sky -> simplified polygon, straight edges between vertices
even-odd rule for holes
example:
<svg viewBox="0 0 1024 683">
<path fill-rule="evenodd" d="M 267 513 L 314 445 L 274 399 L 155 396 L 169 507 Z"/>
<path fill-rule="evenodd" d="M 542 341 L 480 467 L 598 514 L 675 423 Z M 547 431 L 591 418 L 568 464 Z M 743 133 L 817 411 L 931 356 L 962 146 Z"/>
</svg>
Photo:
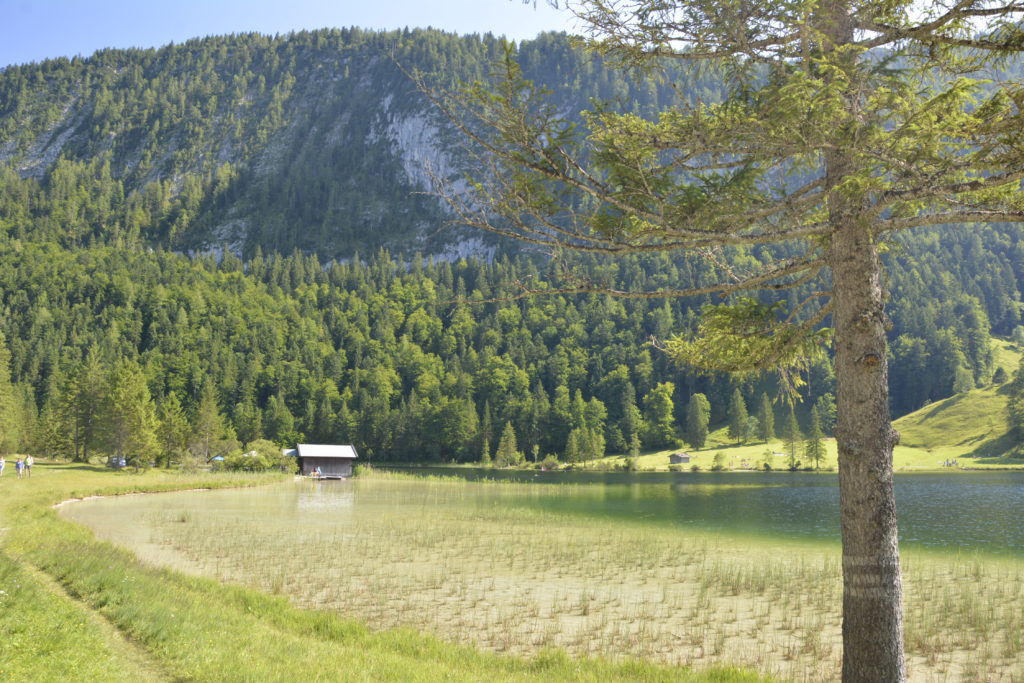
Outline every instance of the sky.
<svg viewBox="0 0 1024 683">
<path fill-rule="evenodd" d="M 276 34 L 297 30 L 355 26 L 371 29 L 398 29 L 430 26 L 461 34 L 489 32 L 517 40 L 533 37 L 545 30 L 571 30 L 573 25 L 568 13 L 551 8 L 544 0 L 525 5 L 521 0 L 0 0 L 0 67 L 64 56 L 87 56 L 101 48 L 154 47 L 202 36 L 249 32 Z"/>
</svg>

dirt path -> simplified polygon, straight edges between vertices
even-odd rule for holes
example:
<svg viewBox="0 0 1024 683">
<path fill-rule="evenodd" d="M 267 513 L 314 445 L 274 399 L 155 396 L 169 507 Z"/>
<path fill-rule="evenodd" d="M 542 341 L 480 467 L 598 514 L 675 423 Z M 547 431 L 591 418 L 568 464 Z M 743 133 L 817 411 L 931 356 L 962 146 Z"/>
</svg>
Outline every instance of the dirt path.
<svg viewBox="0 0 1024 683">
<path fill-rule="evenodd" d="M 161 682 L 175 680 L 164 671 L 162 666 L 145 648 L 128 638 L 100 613 L 94 610 L 87 604 L 71 595 L 56 581 L 46 573 L 25 562 L 18 562 L 23 571 L 31 577 L 41 589 L 75 605 L 87 621 L 92 624 L 106 642 L 118 667 L 124 674 L 124 680 L 144 682 Z"/>
<path fill-rule="evenodd" d="M 155 682 L 172 681 L 173 677 L 166 673 L 162 665 L 143 647 L 129 638 L 89 605 L 71 595 L 54 579 L 43 571 L 15 556 L 8 555 L 5 551 L 4 540 L 9 530 L 3 509 L 0 507 L 0 552 L 15 562 L 24 573 L 33 580 L 38 588 L 72 605 L 102 638 L 107 645 L 116 666 L 123 674 L 122 680 L 145 682 Z"/>
</svg>

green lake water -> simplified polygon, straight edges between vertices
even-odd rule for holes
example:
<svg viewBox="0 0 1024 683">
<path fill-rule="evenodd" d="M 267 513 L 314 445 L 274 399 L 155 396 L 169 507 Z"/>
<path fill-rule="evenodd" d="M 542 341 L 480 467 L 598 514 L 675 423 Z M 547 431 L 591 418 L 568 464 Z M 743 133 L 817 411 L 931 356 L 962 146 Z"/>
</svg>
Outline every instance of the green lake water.
<svg viewBox="0 0 1024 683">
<path fill-rule="evenodd" d="M 373 493 L 360 491 L 359 480 L 288 483 L 280 486 L 238 491 L 187 492 L 91 501 L 66 508 L 68 516 L 88 524 L 121 527 L 113 535 L 145 534 L 137 522 L 153 513 L 172 514 L 177 509 L 224 519 L 272 516 L 302 526 L 323 524 L 323 520 L 344 518 L 355 506 L 364 511 L 372 507 L 398 514 L 420 514 L 424 506 L 454 505 L 524 507 L 555 514 L 621 520 L 627 523 L 675 526 L 697 530 L 838 543 L 838 488 L 835 474 L 783 473 L 638 473 L 547 472 L 430 468 L 407 470 L 412 474 L 535 483 L 538 487 L 453 487 L 450 501 L 433 486 L 429 496 L 409 496 L 407 486 L 399 496 L 384 495 L 387 487 L 373 486 Z M 902 546 L 1024 558 L 1024 471 L 946 474 L 905 474 L 896 476 L 897 503 Z"/>
<path fill-rule="evenodd" d="M 563 496 L 532 499 L 530 504 L 542 505 L 568 513 L 603 516 L 727 532 L 815 540 L 839 540 L 839 488 L 836 474 L 732 472 L 728 473 L 659 473 L 533 472 L 484 469 L 427 469 L 406 470 L 424 475 L 452 475 L 475 479 L 587 484 Z M 995 471 L 989 472 L 901 474 L 895 476 L 901 544 L 905 546 L 1024 557 L 1024 471 Z M 601 492 L 598 500 L 586 491 L 594 486 Z"/>
</svg>

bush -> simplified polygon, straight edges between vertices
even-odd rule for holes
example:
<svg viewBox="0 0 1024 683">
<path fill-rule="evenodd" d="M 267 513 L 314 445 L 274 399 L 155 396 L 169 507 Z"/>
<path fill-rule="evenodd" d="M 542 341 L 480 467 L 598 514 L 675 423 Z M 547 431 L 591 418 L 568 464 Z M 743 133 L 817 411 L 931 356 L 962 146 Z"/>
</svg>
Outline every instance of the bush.
<svg viewBox="0 0 1024 683">
<path fill-rule="evenodd" d="M 223 462 L 224 469 L 231 471 L 264 472 L 271 468 L 271 463 L 264 456 L 253 451 L 249 451 L 242 453 L 236 453 L 226 456 Z"/>
<path fill-rule="evenodd" d="M 713 464 L 711 468 L 712 471 L 721 471 L 727 468 L 725 466 L 726 457 L 723 452 L 719 452 L 715 454 Z"/>
<path fill-rule="evenodd" d="M 540 466 L 544 469 L 552 470 L 560 468 L 560 464 L 556 456 L 549 454 L 541 461 Z"/>
</svg>

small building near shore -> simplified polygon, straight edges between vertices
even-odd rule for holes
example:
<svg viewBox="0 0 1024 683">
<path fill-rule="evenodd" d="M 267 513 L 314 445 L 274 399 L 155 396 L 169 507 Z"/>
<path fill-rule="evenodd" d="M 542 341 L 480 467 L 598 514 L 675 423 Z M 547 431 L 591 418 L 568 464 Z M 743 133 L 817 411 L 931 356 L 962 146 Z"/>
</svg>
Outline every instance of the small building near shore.
<svg viewBox="0 0 1024 683">
<path fill-rule="evenodd" d="M 353 461 L 359 457 L 353 445 L 298 444 L 294 454 L 298 457 L 299 470 L 302 475 L 312 475 L 319 467 L 321 477 L 328 478 L 351 477 L 353 472 Z"/>
<path fill-rule="evenodd" d="M 683 452 L 675 453 L 669 455 L 670 464 L 686 464 L 690 463 L 691 459 L 690 454 Z"/>
</svg>

